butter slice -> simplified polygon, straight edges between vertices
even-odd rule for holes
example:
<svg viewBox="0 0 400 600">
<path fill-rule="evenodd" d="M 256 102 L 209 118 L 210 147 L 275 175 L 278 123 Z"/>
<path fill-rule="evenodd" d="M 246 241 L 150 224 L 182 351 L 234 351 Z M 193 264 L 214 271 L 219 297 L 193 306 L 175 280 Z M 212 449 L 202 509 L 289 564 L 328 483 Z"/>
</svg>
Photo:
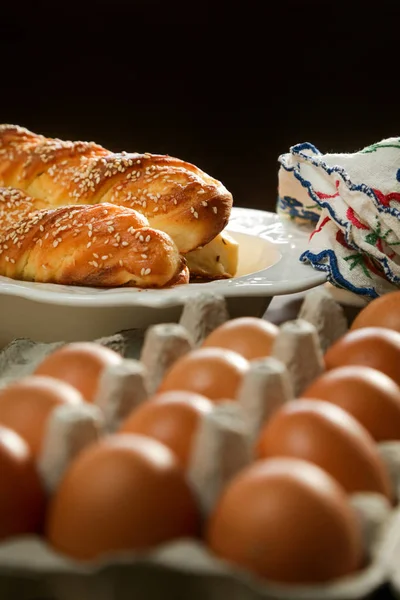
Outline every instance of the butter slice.
<svg viewBox="0 0 400 600">
<path fill-rule="evenodd" d="M 222 232 L 209 243 L 201 248 L 193 251 L 186 255 L 187 262 L 190 272 L 191 278 L 198 278 L 210 280 L 234 277 L 236 273 L 238 265 L 238 258 L 239 244 L 227 232 Z"/>
</svg>

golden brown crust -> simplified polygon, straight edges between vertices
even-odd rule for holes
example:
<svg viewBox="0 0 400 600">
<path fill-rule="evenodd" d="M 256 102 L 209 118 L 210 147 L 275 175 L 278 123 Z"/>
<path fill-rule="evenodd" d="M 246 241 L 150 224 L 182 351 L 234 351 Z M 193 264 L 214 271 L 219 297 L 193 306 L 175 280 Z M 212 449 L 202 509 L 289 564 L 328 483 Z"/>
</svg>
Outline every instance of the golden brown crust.
<svg viewBox="0 0 400 600">
<path fill-rule="evenodd" d="M 147 217 L 151 226 L 168 233 L 173 238 L 181 253 L 186 253 L 206 244 L 222 231 L 228 222 L 232 205 L 232 196 L 222 184 L 195 166 L 179 159 L 164 155 L 129 153 L 112 153 L 94 143 L 68 142 L 46 138 L 14 125 L 0 125 L 0 184 L 18 187 L 34 197 L 49 202 L 55 206 L 107 202 L 137 210 Z"/>
<path fill-rule="evenodd" d="M 92 206 L 75 205 L 50 209 L 41 209 L 34 200 L 18 190 L 0 188 L 0 274 L 11 278 L 30 281 L 97 287 L 133 286 L 147 288 L 159 288 L 189 282 L 188 270 L 185 263 L 172 239 L 165 233 L 149 227 L 147 219 L 134 210 L 105 203 Z"/>
</svg>

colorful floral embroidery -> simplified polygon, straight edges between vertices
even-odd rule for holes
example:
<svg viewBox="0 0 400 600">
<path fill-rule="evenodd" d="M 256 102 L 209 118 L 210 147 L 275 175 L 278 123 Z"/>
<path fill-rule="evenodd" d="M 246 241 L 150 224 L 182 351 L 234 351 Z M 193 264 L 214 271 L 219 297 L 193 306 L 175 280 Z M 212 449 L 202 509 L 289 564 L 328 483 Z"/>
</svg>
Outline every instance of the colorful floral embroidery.
<svg viewBox="0 0 400 600">
<path fill-rule="evenodd" d="M 318 215 L 316 207 L 320 207 L 318 223 L 309 238 L 308 248 L 302 253 L 300 260 L 327 274 L 328 280 L 335 285 L 372 298 L 400 287 L 400 251 L 396 251 L 400 243 L 400 137 L 395 137 L 372 145 L 353 155 L 343 154 L 343 164 L 339 154 L 323 155 L 312 144 L 306 143 L 293 146 L 290 151 L 279 158 L 281 167 L 285 172 L 285 176 L 280 178 L 288 189 L 298 190 L 300 203 L 298 211 L 310 211 L 313 215 L 313 223 Z M 307 203 L 307 196 L 312 201 Z M 334 190 L 327 193 L 327 189 Z"/>
</svg>

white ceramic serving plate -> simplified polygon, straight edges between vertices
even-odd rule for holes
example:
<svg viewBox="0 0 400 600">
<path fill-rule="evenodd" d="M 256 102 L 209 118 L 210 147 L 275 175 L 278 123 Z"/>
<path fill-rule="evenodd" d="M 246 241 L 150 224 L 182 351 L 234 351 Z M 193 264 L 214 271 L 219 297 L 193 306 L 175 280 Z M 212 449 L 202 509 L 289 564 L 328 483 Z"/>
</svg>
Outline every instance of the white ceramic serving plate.
<svg viewBox="0 0 400 600">
<path fill-rule="evenodd" d="M 274 213 L 244 208 L 234 208 L 227 230 L 239 243 L 239 266 L 237 276 L 231 279 L 204 283 L 195 283 L 164 290 L 143 290 L 135 288 L 99 289 L 15 281 L 5 277 L 0 277 L 0 347 L 18 337 L 28 337 L 37 341 L 68 341 L 93 339 L 127 329 L 142 328 L 158 322 L 170 322 L 178 320 L 184 303 L 200 293 L 210 292 L 224 296 L 227 300 L 231 317 L 246 315 L 262 316 L 273 296 L 298 292 L 314 287 L 326 281 L 326 276 L 299 262 L 299 256 L 306 246 L 309 232 L 298 227 Z"/>
</svg>

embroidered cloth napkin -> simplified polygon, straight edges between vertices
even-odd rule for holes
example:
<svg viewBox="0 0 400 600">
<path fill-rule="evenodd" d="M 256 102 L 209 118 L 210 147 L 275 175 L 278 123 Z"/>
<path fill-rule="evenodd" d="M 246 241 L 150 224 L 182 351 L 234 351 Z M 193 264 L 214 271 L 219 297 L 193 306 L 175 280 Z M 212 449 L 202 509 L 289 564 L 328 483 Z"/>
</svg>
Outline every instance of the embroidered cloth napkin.
<svg viewBox="0 0 400 600">
<path fill-rule="evenodd" d="M 307 250 L 299 257 L 302 262 L 311 264 L 315 269 L 326 272 L 328 279 L 333 285 L 370 298 L 374 298 L 400 287 L 400 138 L 389 138 L 352 154 L 323 154 L 310 143 L 297 144 L 280 157 L 277 212 L 292 219 L 310 226 L 310 237 Z"/>
</svg>

